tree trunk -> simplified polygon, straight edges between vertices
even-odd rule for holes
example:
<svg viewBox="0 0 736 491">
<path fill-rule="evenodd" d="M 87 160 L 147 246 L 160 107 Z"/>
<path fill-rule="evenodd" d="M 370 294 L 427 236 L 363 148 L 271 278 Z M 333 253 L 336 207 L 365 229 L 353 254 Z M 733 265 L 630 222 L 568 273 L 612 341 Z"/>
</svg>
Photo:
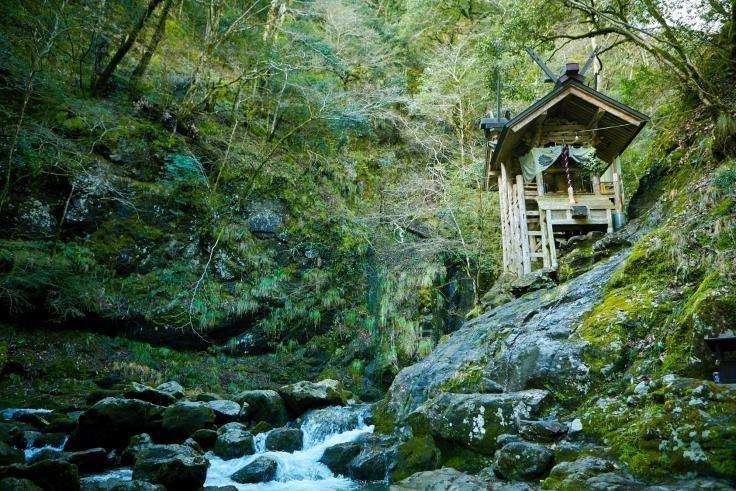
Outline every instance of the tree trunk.
<svg viewBox="0 0 736 491">
<path fill-rule="evenodd" d="M 126 55 L 135 42 L 138 36 L 145 25 L 146 21 L 161 2 L 163 0 L 150 0 L 148 5 L 131 29 L 114 55 L 103 71 L 99 76 L 92 87 L 92 93 L 98 95 L 103 91 L 118 65 Z"/>
<path fill-rule="evenodd" d="M 135 88 L 145 73 L 158 45 L 165 36 L 165 25 L 171 8 L 173 4 L 173 0 L 166 0 L 166 2 L 161 13 L 154 33 L 145 51 L 138 64 L 131 75 L 131 85 Z"/>
</svg>

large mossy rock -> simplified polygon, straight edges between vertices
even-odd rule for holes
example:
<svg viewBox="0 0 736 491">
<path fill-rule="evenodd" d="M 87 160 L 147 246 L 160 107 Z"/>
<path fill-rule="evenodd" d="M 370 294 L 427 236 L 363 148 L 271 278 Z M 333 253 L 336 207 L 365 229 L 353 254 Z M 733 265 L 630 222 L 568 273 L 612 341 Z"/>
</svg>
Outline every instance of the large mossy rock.
<svg viewBox="0 0 736 491">
<path fill-rule="evenodd" d="M 372 434 L 364 434 L 355 441 L 362 447 L 357 456 L 350 462 L 348 472 L 350 477 L 357 480 L 370 482 L 375 481 L 383 481 L 387 479 L 394 468 L 396 460 L 396 443 L 393 438 Z"/>
<path fill-rule="evenodd" d="M 181 399 L 184 395 L 184 389 L 178 382 L 174 381 L 169 381 L 161 384 L 156 387 L 156 391 L 157 390 L 173 397 L 176 399 Z"/>
<path fill-rule="evenodd" d="M 509 442 L 496 452 L 494 463 L 494 472 L 502 478 L 513 481 L 522 480 L 534 480 L 545 476 L 551 468 L 554 462 L 554 453 L 547 447 L 539 444 L 522 441 Z"/>
<path fill-rule="evenodd" d="M 484 491 L 497 488 L 491 488 L 488 482 L 477 477 L 463 473 L 452 468 L 442 468 L 442 469 L 420 472 L 390 486 L 390 491 L 412 491 L 416 490 L 429 491 Z"/>
<path fill-rule="evenodd" d="M 346 442 L 327 447 L 319 461 L 324 464 L 336 475 L 349 476 L 349 467 L 352 460 L 360 453 L 362 448 L 360 444 L 353 442 Z"/>
<path fill-rule="evenodd" d="M 223 459 L 227 460 L 253 454 L 255 450 L 254 440 L 252 435 L 243 424 L 233 422 L 225 425 L 218 429 L 217 438 L 214 444 L 214 453 Z"/>
<path fill-rule="evenodd" d="M 159 406 L 140 400 L 109 397 L 98 402 L 80 416 L 77 430 L 73 433 L 69 444 L 69 448 L 91 448 L 95 447 L 116 448 L 121 448 L 127 445 L 131 436 L 141 433 L 158 431 L 161 423 L 163 408 Z"/>
<path fill-rule="evenodd" d="M 103 480 L 86 478 L 81 481 L 81 491 L 166 491 L 165 487 L 159 484 L 153 484 L 145 481 L 135 480 L 127 480 L 115 478 Z"/>
<path fill-rule="evenodd" d="M 549 393 L 544 390 L 533 389 L 519 392 L 496 394 L 468 394 L 442 393 L 427 401 L 410 414 L 407 420 L 415 435 L 429 435 L 489 456 L 493 454 L 497 447 L 497 437 L 502 434 L 516 431 L 518 417 L 528 417 L 537 413 L 547 398 Z"/>
<path fill-rule="evenodd" d="M 185 445 L 149 445 L 138 452 L 133 470 L 133 479 L 140 480 L 162 485 L 168 489 L 173 489 L 185 491 L 190 490 L 199 490 L 204 484 L 209 463 L 200 453 Z"/>
<path fill-rule="evenodd" d="M 418 472 L 437 469 L 440 465 L 441 453 L 435 444 L 434 440 L 431 435 L 422 435 L 420 436 L 415 436 L 400 444 L 397 449 L 396 464 L 392 474 L 392 480 L 396 482 Z"/>
<path fill-rule="evenodd" d="M 249 406 L 246 404 L 240 404 L 234 401 L 221 399 L 217 400 L 205 401 L 208 406 L 214 411 L 217 423 L 220 424 L 239 421 L 244 421 L 247 415 Z"/>
<path fill-rule="evenodd" d="M 198 430 L 203 429 L 211 429 L 215 427 L 216 418 L 215 413 L 207 403 L 201 402 L 180 401 L 170 406 L 164 410 L 162 416 L 161 429 L 164 437 L 173 441 L 180 441 L 188 437 Z"/>
<path fill-rule="evenodd" d="M 613 462 L 603 459 L 590 456 L 586 456 L 573 461 L 562 462 L 554 466 L 551 470 L 549 476 L 542 483 L 542 489 L 558 489 L 562 490 L 585 489 L 587 480 L 596 475 L 614 471 L 616 467 Z"/>
<path fill-rule="evenodd" d="M 28 479 L 14 478 L 8 478 L 0 479 L 0 490 L 7 491 L 44 491 L 32 481 Z"/>
<path fill-rule="evenodd" d="M 272 451 L 281 451 L 291 453 L 298 450 L 301 450 L 303 445 L 303 433 L 301 429 L 297 428 L 278 428 L 269 432 L 265 440 L 265 449 Z"/>
<path fill-rule="evenodd" d="M 287 410 L 284 402 L 280 395 L 275 391 L 271 390 L 248 390 L 241 392 L 234 397 L 234 400 L 242 404 L 248 404 L 249 408 L 249 419 L 255 422 L 264 421 L 275 426 L 283 426 L 288 420 Z"/>
<path fill-rule="evenodd" d="M 590 385 L 589 368 L 583 361 L 585 342 L 571 338 L 575 328 L 602 298 L 604 286 L 628 254 L 624 251 L 601 263 L 583 275 L 553 289 L 535 291 L 500 306 L 466 323 L 443 342 L 423 360 L 402 370 L 393 381 L 383 413 L 401 425 L 408 415 L 440 391 L 450 392 L 465 391 L 485 378 L 498 382 L 509 392 L 534 388 L 555 387 L 555 397 L 565 404 L 573 404 L 585 396 Z"/>
<path fill-rule="evenodd" d="M 24 463 L 24 453 L 21 451 L 4 442 L 0 441 L 0 466 L 8 465 L 18 463 Z"/>
<path fill-rule="evenodd" d="M 310 409 L 320 408 L 335 405 L 344 405 L 347 401 L 345 396 L 345 392 L 338 381 L 330 379 L 326 379 L 318 382 L 303 381 L 281 387 L 278 392 L 285 402 L 288 408 L 296 414 L 301 414 Z"/>
<path fill-rule="evenodd" d="M 266 456 L 262 456 L 255 459 L 233 474 L 230 478 L 234 481 L 242 484 L 268 482 L 273 480 L 276 475 L 278 464 L 274 459 Z"/>
<path fill-rule="evenodd" d="M 136 382 L 132 382 L 129 387 L 125 389 L 124 394 L 126 398 L 141 400 L 162 406 L 167 406 L 173 403 L 177 400 L 174 396 L 168 393 Z"/>
<path fill-rule="evenodd" d="M 80 488 L 80 481 L 77 467 L 71 463 L 61 460 L 46 460 L 27 465 L 19 464 L 15 464 L 8 466 L 0 467 L 0 480 L 8 478 L 26 479 L 31 481 L 38 486 L 45 490 L 56 491 L 78 491 Z"/>
</svg>

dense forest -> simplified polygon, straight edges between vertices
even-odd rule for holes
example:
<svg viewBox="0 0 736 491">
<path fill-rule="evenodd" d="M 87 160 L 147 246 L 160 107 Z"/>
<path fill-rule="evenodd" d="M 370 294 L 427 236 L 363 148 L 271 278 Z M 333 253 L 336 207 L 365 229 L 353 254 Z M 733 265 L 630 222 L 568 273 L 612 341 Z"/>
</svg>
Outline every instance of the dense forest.
<svg viewBox="0 0 736 491">
<path fill-rule="evenodd" d="M 736 385 L 713 382 L 719 363 L 703 338 L 734 335 L 736 315 L 736 1 L 725 0 L 4 0 L 0 6 L 0 404 L 0 489 L 80 489 L 90 489 L 193 489 L 274 481 L 289 489 L 553 489 L 729 489 L 736 484 Z M 567 62 L 591 63 L 585 83 L 649 116 L 648 124 L 620 157 L 629 224 L 612 234 L 580 236 L 560 244 L 559 268 L 546 277 L 516 278 L 503 272 L 498 190 L 484 186 L 488 144 L 478 120 L 518 114 L 553 88 L 527 51 L 534 50 L 555 73 Z"/>
</svg>

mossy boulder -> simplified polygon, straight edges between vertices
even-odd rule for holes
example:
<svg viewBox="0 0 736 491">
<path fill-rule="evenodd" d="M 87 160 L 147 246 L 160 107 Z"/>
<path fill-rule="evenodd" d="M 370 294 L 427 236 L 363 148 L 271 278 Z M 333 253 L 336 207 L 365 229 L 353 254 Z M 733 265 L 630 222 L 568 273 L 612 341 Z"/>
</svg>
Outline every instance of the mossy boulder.
<svg viewBox="0 0 736 491">
<path fill-rule="evenodd" d="M 528 390 L 519 392 L 496 394 L 468 394 L 442 393 L 426 402 L 409 415 L 407 420 L 415 435 L 428 435 L 448 441 L 486 455 L 493 455 L 497 446 L 496 439 L 501 434 L 516 431 L 518 418 L 531 416 L 538 413 L 549 393 L 545 390 Z"/>
<path fill-rule="evenodd" d="M 303 441 L 303 433 L 301 429 L 297 428 L 280 428 L 270 431 L 268 434 L 265 441 L 265 449 L 273 451 L 279 451 L 291 453 L 302 449 Z"/>
<path fill-rule="evenodd" d="M 346 393 L 342 388 L 340 382 L 330 379 L 326 379 L 318 382 L 303 381 L 281 387 L 278 391 L 279 395 L 282 397 L 288 408 L 296 414 L 301 414 L 310 409 L 320 408 L 335 405 L 344 405 L 347 401 Z"/>
<path fill-rule="evenodd" d="M 600 474 L 614 471 L 616 467 L 613 462 L 604 459 L 587 456 L 573 461 L 562 462 L 554 466 L 550 472 L 549 476 L 541 482 L 542 489 L 552 489 L 564 491 L 574 491 L 586 489 L 586 481 L 593 476 Z"/>
<path fill-rule="evenodd" d="M 18 463 L 24 463 L 24 453 L 8 444 L 0 441 L 0 466 L 8 465 Z"/>
<path fill-rule="evenodd" d="M 0 467 L 0 480 L 8 478 L 26 479 L 31 481 L 38 486 L 45 490 L 54 491 L 78 491 L 80 488 L 80 481 L 77 467 L 71 463 L 60 460 L 46 460 L 27 465 L 21 464 L 13 464 L 8 466 Z"/>
<path fill-rule="evenodd" d="M 170 406 L 163 411 L 162 416 L 161 429 L 163 436 L 167 439 L 174 441 L 180 441 L 188 437 L 196 431 L 200 429 L 211 429 L 215 427 L 216 418 L 215 413 L 207 403 L 200 402 L 180 401 Z"/>
<path fill-rule="evenodd" d="M 146 447 L 138 453 L 133 470 L 133 480 L 140 480 L 162 485 L 168 489 L 175 489 L 184 491 L 191 490 L 199 490 L 204 484 L 209 463 L 202 455 L 186 445 L 151 445 Z"/>
<path fill-rule="evenodd" d="M 319 461 L 326 465 L 331 471 L 337 475 L 348 476 L 350 463 L 360 452 L 362 448 L 360 444 L 353 442 L 346 442 L 327 447 Z"/>
<path fill-rule="evenodd" d="M 417 472 L 431 470 L 438 468 L 441 461 L 441 453 L 435 444 L 434 440 L 431 435 L 414 436 L 397 447 L 396 462 L 396 466 L 392 473 L 392 481 L 399 481 Z"/>
<path fill-rule="evenodd" d="M 225 425 L 218 429 L 217 436 L 213 450 L 215 454 L 226 460 L 253 454 L 256 451 L 252 434 L 248 432 L 244 425 L 234 422 Z"/>
<path fill-rule="evenodd" d="M 273 480 L 276 475 L 278 464 L 274 459 L 266 456 L 261 456 L 246 465 L 232 475 L 231 479 L 238 483 L 244 484 L 268 482 Z"/>
<path fill-rule="evenodd" d="M 249 419 L 257 422 L 264 421 L 273 425 L 280 426 L 284 425 L 288 420 L 286 406 L 281 396 L 275 390 L 249 390 L 241 392 L 234 396 L 234 400 L 242 404 L 248 404 L 249 410 Z"/>
<path fill-rule="evenodd" d="M 551 468 L 554 462 L 554 453 L 547 447 L 540 444 L 521 441 L 514 441 L 506 444 L 496 452 L 494 460 L 494 472 L 501 477 L 505 479 L 514 481 L 519 480 L 536 480 L 546 475 Z"/>
</svg>

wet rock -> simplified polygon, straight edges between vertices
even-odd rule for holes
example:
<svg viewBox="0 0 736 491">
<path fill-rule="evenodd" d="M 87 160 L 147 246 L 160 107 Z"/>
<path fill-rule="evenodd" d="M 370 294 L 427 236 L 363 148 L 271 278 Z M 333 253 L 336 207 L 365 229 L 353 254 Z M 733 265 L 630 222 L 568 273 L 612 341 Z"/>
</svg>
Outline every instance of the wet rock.
<svg viewBox="0 0 736 491">
<path fill-rule="evenodd" d="M 70 449 L 99 447 L 112 448 L 121 448 L 127 444 L 131 436 L 157 429 L 161 421 L 162 407 L 143 401 L 135 399 L 111 398 L 101 400 L 80 416 L 78 428 L 73 434 L 68 445 Z"/>
<path fill-rule="evenodd" d="M 149 434 L 143 433 L 144 434 L 135 435 L 131 438 L 129 444 L 121 454 L 122 463 L 128 465 L 134 463 L 139 452 L 148 446 L 153 445 L 153 441 Z"/>
<path fill-rule="evenodd" d="M 529 390 L 520 392 L 497 394 L 466 394 L 442 393 L 418 407 L 407 419 L 415 435 L 430 434 L 434 437 L 455 443 L 486 455 L 492 455 L 497 447 L 497 437 L 502 434 L 516 431 L 517 418 L 529 417 L 537 412 L 548 394 L 545 390 Z"/>
<path fill-rule="evenodd" d="M 238 488 L 234 486 L 230 485 L 226 486 L 206 486 L 201 490 L 204 491 L 238 491 Z"/>
<path fill-rule="evenodd" d="M 522 420 L 519 424 L 519 434 L 528 441 L 544 443 L 551 443 L 559 439 L 567 433 L 567 426 L 562 424 L 556 420 Z"/>
<path fill-rule="evenodd" d="M 265 333 L 248 331 L 240 334 L 232 338 L 224 345 L 220 347 L 220 351 L 231 356 L 241 356 L 262 354 L 270 352 L 273 350 L 270 340 Z"/>
<path fill-rule="evenodd" d="M 612 472 L 597 475 L 590 478 L 585 482 L 585 489 L 599 491 L 626 491 L 642 489 L 644 488 L 644 484 L 626 475 Z"/>
<path fill-rule="evenodd" d="M 214 428 L 216 419 L 214 412 L 207 403 L 186 401 L 180 401 L 163 410 L 161 428 L 166 438 L 180 441 L 188 437 L 197 430 L 202 429 L 210 429 Z"/>
<path fill-rule="evenodd" d="M 67 437 L 64 433 L 46 433 L 35 431 L 23 431 L 21 437 L 18 442 L 22 442 L 24 447 L 34 447 L 38 448 L 46 446 L 57 447 L 61 447 L 64 443 Z"/>
<path fill-rule="evenodd" d="M 204 483 L 209 464 L 203 456 L 188 446 L 180 445 L 150 445 L 138 452 L 133 470 L 133 479 L 146 481 L 156 484 L 160 484 L 168 489 L 185 490 L 199 490 Z"/>
<path fill-rule="evenodd" d="M 546 475 L 552 467 L 554 460 L 554 453 L 548 448 L 539 444 L 519 441 L 508 443 L 496 452 L 494 463 L 494 470 L 496 474 L 505 479 L 510 480 L 530 480 L 537 479 Z"/>
<path fill-rule="evenodd" d="M 735 489 L 728 481 L 719 479 L 699 477 L 694 478 L 685 479 L 671 483 L 653 486 L 649 486 L 644 489 L 647 491 L 728 491 L 732 491 Z"/>
<path fill-rule="evenodd" d="M 164 383 L 163 383 L 156 387 L 156 390 L 168 394 L 177 399 L 183 398 L 184 394 L 184 388 L 178 383 L 174 381 L 169 381 Z"/>
<path fill-rule="evenodd" d="M 364 481 L 382 481 L 388 478 L 394 467 L 396 459 L 396 445 L 393 439 L 379 436 L 374 434 L 365 434 L 356 441 L 361 447 L 361 452 L 349 463 L 349 476 L 357 480 Z"/>
<path fill-rule="evenodd" d="M 491 488 L 487 482 L 478 478 L 478 477 L 466 474 L 452 468 L 443 468 L 437 470 L 420 472 L 390 486 L 390 491 L 407 491 L 411 490 L 434 491 L 486 491 Z"/>
<path fill-rule="evenodd" d="M 307 381 L 303 381 L 281 387 L 278 392 L 281 396 L 289 409 L 295 413 L 300 414 L 310 409 L 319 408 L 335 405 L 344 405 L 346 402 L 346 397 L 339 382 L 331 379 L 326 379 L 315 383 Z"/>
<path fill-rule="evenodd" d="M 603 288 L 627 255 L 627 251 L 622 251 L 584 274 L 551 291 L 539 290 L 500 306 L 468 322 L 442 342 L 423 360 L 402 370 L 395 378 L 389 390 L 386 413 L 401 425 L 409 414 L 446 387 L 450 387 L 474 377 L 486 377 L 499 383 L 509 392 L 548 386 L 553 386 L 571 396 L 570 403 L 586 394 L 590 383 L 589 370 L 582 357 L 585 343 L 571 338 L 572 331 L 602 298 Z"/>
<path fill-rule="evenodd" d="M 281 451 L 290 453 L 302 449 L 303 441 L 303 434 L 301 429 L 297 428 L 279 428 L 271 431 L 267 436 L 265 442 L 265 448 L 268 450 Z"/>
<path fill-rule="evenodd" d="M 41 451 L 34 455 L 28 463 L 33 463 L 45 460 L 61 460 L 73 464 L 78 467 L 79 472 L 88 473 L 98 472 L 104 470 L 109 464 L 108 454 L 106 450 L 102 448 L 96 448 L 74 452 L 66 452 L 49 448 Z"/>
<path fill-rule="evenodd" d="M 251 432 L 255 435 L 262 433 L 264 433 L 273 429 L 273 425 L 270 424 L 264 421 L 260 421 L 254 425 L 251 429 Z"/>
<path fill-rule="evenodd" d="M 545 489 L 584 489 L 588 479 L 596 475 L 614 471 L 616 466 L 611 461 L 590 456 L 586 456 L 573 461 L 562 462 L 554 466 L 551 470 L 549 476 L 542 484 Z"/>
<path fill-rule="evenodd" d="M 247 403 L 249 407 L 249 419 L 253 421 L 264 421 L 277 426 L 283 426 L 288 420 L 286 407 L 282 398 L 276 391 L 270 390 L 248 390 L 238 394 L 234 399 L 241 404 Z"/>
<path fill-rule="evenodd" d="M 396 460 L 396 464 L 392 474 L 392 481 L 399 481 L 417 472 L 438 469 L 440 462 L 441 454 L 430 434 L 423 436 L 415 436 L 400 444 L 397 449 Z"/>
<path fill-rule="evenodd" d="M 257 458 L 233 474 L 230 479 L 241 484 L 267 482 L 273 480 L 275 477 L 278 465 L 276 461 L 268 457 L 263 456 Z"/>
<path fill-rule="evenodd" d="M 24 453 L 21 451 L 11 446 L 4 442 L 0 442 L 0 466 L 8 465 L 18 463 L 24 463 Z"/>
<path fill-rule="evenodd" d="M 199 453 L 204 453 L 204 451 L 197 441 L 190 437 L 183 442 L 182 445 L 187 446 Z"/>
<path fill-rule="evenodd" d="M 201 393 L 196 395 L 194 399 L 195 401 L 204 402 L 208 402 L 220 400 L 224 399 L 219 395 L 214 393 L 213 393 Z"/>
<path fill-rule="evenodd" d="M 212 449 L 217 439 L 218 435 L 217 431 L 208 429 L 201 429 L 194 432 L 191 438 L 195 440 L 202 448 L 207 450 Z"/>
<path fill-rule="evenodd" d="M 556 270 L 549 268 L 542 268 L 533 272 L 526 274 L 510 283 L 510 291 L 515 297 L 519 297 L 527 293 L 543 289 L 555 287 L 557 283 L 557 274 Z"/>
<path fill-rule="evenodd" d="M 14 478 L 7 478 L 0 480 L 0 489 L 7 491 L 42 491 L 42 489 L 35 484 L 30 480 L 26 479 Z"/>
<path fill-rule="evenodd" d="M 218 431 L 218 435 L 214 445 L 214 453 L 222 458 L 226 460 L 253 454 L 256 451 L 252 434 L 240 423 L 233 422 L 222 426 Z"/>
<path fill-rule="evenodd" d="M 161 391 L 136 382 L 134 382 L 124 391 L 124 396 L 131 399 L 138 399 L 162 406 L 167 406 L 176 402 L 176 398 L 167 392 Z"/>
<path fill-rule="evenodd" d="M 0 467 L 0 480 L 10 478 L 26 479 L 45 490 L 58 491 L 74 491 L 79 490 L 80 482 L 77 467 L 70 463 L 60 460 L 46 460 L 27 465 L 19 464 L 15 464 L 8 466 Z"/>
<path fill-rule="evenodd" d="M 212 400 L 205 403 L 214 411 L 217 424 L 221 424 L 244 420 L 247 415 L 247 410 L 249 406 L 246 404 L 241 405 L 234 401 L 226 400 Z"/>
<path fill-rule="evenodd" d="M 82 480 L 81 487 L 81 491 L 167 491 L 162 485 L 154 484 L 145 481 L 137 480 L 126 480 L 117 478 L 102 480 L 86 478 Z"/>
<path fill-rule="evenodd" d="M 324 464 L 336 475 L 348 476 L 350 463 L 360 452 L 362 448 L 360 444 L 353 442 L 347 442 L 334 445 L 330 447 L 326 448 L 319 462 Z"/>
</svg>

